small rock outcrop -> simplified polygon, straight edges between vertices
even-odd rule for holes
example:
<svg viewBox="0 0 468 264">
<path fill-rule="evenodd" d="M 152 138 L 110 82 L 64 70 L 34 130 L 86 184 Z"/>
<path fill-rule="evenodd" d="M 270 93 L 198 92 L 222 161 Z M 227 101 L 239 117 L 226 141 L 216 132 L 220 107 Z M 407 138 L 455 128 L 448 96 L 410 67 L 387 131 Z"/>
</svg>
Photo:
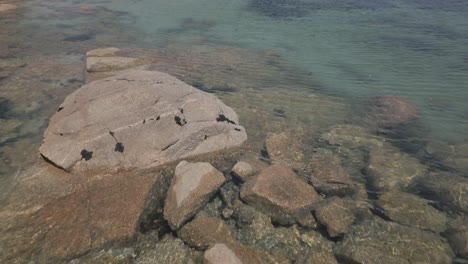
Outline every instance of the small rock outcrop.
<svg viewBox="0 0 468 264">
<path fill-rule="evenodd" d="M 341 165 L 340 161 L 337 157 L 331 156 L 316 156 L 318 157 L 313 157 L 308 166 L 311 172 L 310 181 L 317 191 L 328 196 L 344 196 L 353 194 L 355 191 L 355 187 L 348 173 L 344 169 Z"/>
<path fill-rule="evenodd" d="M 341 199 L 336 197 L 332 197 L 322 202 L 316 206 L 315 215 L 320 223 L 326 226 L 328 234 L 332 237 L 336 237 L 345 233 L 354 221 L 354 215 L 349 205 L 348 205 Z"/>
<path fill-rule="evenodd" d="M 285 224 L 297 221 L 301 222 L 305 218 L 310 217 L 313 205 L 321 199 L 312 186 L 309 185 L 305 182 L 289 168 L 282 165 L 273 165 L 259 172 L 260 174 L 250 179 L 242 186 L 240 194 L 242 200 L 269 216 L 275 221 Z"/>
<path fill-rule="evenodd" d="M 296 139 L 294 137 L 291 133 L 287 132 L 282 132 L 282 133 L 270 135 L 266 140 L 266 147 L 268 154 L 272 161 L 277 162 L 283 162 L 293 167 L 298 167 L 303 160 L 304 154 L 301 148 L 300 142 Z"/>
<path fill-rule="evenodd" d="M 379 127 L 384 128 L 394 128 L 403 125 L 407 125 L 415 121 L 419 118 L 419 109 L 415 105 L 408 101 L 402 98 L 395 96 L 375 96 L 368 99 L 365 107 L 368 120 Z"/>
<path fill-rule="evenodd" d="M 447 218 L 444 213 L 436 209 L 429 204 L 428 201 L 412 194 L 401 192 L 387 192 L 380 196 L 377 205 L 382 209 L 382 213 L 390 219 L 403 225 L 410 226 L 439 233 L 445 230 L 447 222 Z"/>
<path fill-rule="evenodd" d="M 237 125 L 238 118 L 234 111 L 214 96 L 196 89 L 169 75 L 160 72 L 140 71 L 133 71 L 127 73 L 89 83 L 68 96 L 51 119 L 40 149 L 41 155 L 55 165 L 68 171 L 75 170 L 82 171 L 104 169 L 142 169 L 155 167 L 182 159 L 242 145 L 247 138 L 244 128 Z"/>
<path fill-rule="evenodd" d="M 249 163 L 242 161 L 240 161 L 236 163 L 232 170 L 233 174 L 241 180 L 245 182 L 251 176 L 256 173 L 256 171 Z"/>
<path fill-rule="evenodd" d="M 264 252 L 246 247 L 239 244 L 231 243 L 217 243 L 205 252 L 204 257 L 204 264 L 217 264 L 221 263 L 226 264 L 247 264 L 254 263 L 263 264 L 276 263 L 273 257 Z"/>
<path fill-rule="evenodd" d="M 334 246 L 334 252 L 338 259 L 346 263 L 393 263 L 397 264 L 422 263 L 436 263 L 447 264 L 451 263 L 454 254 L 445 239 L 431 232 L 423 231 L 419 229 L 403 226 L 396 223 L 377 219 L 373 220 L 367 220 L 352 226 L 348 231 L 343 240 Z"/>
<path fill-rule="evenodd" d="M 223 174 L 208 163 L 204 162 L 194 163 L 183 161 L 177 165 L 173 179 L 168 191 L 164 209 L 164 217 L 168 222 L 170 226 L 173 230 L 176 230 L 190 218 L 198 212 L 209 200 L 212 196 L 221 186 L 225 182 L 225 178 Z"/>
<path fill-rule="evenodd" d="M 200 249 L 206 249 L 211 246 L 217 243 L 229 243 L 235 241 L 233 234 L 229 227 L 225 225 L 224 221 L 218 218 L 204 216 L 202 215 L 198 216 L 192 221 L 183 226 L 177 233 L 180 238 L 186 243 L 191 246 Z"/>
</svg>

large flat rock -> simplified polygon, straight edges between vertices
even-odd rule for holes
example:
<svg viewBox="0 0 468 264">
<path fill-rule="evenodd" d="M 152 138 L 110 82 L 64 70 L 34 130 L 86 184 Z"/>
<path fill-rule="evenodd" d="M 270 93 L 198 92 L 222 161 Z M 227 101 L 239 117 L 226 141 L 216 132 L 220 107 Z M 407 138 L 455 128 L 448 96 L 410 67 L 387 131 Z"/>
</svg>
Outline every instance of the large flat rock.
<svg viewBox="0 0 468 264">
<path fill-rule="evenodd" d="M 235 112 L 214 96 L 199 90 L 169 75 L 160 72 L 140 71 L 134 71 L 89 83 L 68 96 L 51 119 L 40 149 L 42 156 L 55 165 L 68 171 L 75 170 L 81 171 L 94 170 L 145 168 L 153 168 L 171 162 L 233 147 L 240 146 L 247 138 L 244 128 L 238 125 L 238 118 Z"/>
</svg>

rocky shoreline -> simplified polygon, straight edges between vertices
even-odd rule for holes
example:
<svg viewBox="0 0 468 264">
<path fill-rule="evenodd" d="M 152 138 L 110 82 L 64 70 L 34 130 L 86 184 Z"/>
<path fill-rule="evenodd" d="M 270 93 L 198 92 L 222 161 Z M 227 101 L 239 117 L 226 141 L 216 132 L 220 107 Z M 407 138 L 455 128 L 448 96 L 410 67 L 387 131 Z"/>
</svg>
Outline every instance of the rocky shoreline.
<svg viewBox="0 0 468 264">
<path fill-rule="evenodd" d="M 277 127 L 274 133 L 258 134 L 264 148 L 262 153 L 245 144 L 249 131 L 242 127 L 235 112 L 214 96 L 194 88 L 171 76 L 154 71 L 163 69 L 182 79 L 190 68 L 170 67 L 159 59 L 141 58 L 115 48 L 88 51 L 86 62 L 88 83 L 67 98 L 51 119 L 40 150 L 41 155 L 15 177 L 15 189 L 0 212 L 0 260 L 6 263 L 36 261 L 40 263 L 400 263 L 462 263 L 468 256 L 468 230 L 467 226 L 468 186 L 466 175 L 466 153 L 463 146 L 428 144 L 415 155 L 405 153 L 387 137 L 395 131 L 407 131 L 417 121 L 418 111 L 410 103 L 395 97 L 373 97 L 366 105 L 364 122 L 359 125 L 342 124 L 315 131 L 311 140 L 295 128 Z M 428 157 L 439 157 L 437 167 L 425 162 Z M 201 75 L 203 80 L 210 82 L 209 69 Z M 232 77 L 238 88 L 243 86 L 242 80 Z M 281 118 L 285 110 L 279 109 L 274 113 Z M 303 147 L 313 145 L 312 151 Z"/>
</svg>

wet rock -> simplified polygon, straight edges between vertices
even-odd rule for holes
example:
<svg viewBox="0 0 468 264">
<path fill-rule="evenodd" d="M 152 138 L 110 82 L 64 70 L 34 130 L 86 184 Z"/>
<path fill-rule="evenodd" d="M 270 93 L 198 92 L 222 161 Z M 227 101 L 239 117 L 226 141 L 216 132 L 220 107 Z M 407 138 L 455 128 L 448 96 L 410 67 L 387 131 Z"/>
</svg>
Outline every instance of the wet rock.
<svg viewBox="0 0 468 264">
<path fill-rule="evenodd" d="M 51 119 L 40 149 L 41 155 L 55 165 L 68 171 L 73 170 L 82 171 L 102 169 L 111 169 L 154 168 L 170 162 L 240 146 L 247 138 L 245 130 L 237 125 L 238 119 L 234 111 L 212 95 L 200 91 L 164 73 L 144 71 L 135 71 L 89 83 L 68 96 Z M 232 122 L 218 121 L 221 116 Z"/>
<path fill-rule="evenodd" d="M 198 212 L 201 208 L 207 204 L 209 200 L 225 181 L 224 175 L 208 163 L 204 162 L 194 163 L 190 163 L 183 161 L 177 165 L 173 179 L 166 198 L 164 209 L 164 218 L 166 219 L 173 230 L 177 230 L 183 223 Z"/>
<path fill-rule="evenodd" d="M 332 127 L 329 131 L 321 135 L 320 139 L 326 142 L 331 145 L 345 146 L 352 147 L 382 147 L 388 145 L 388 144 L 384 139 L 370 133 L 370 131 L 362 127 L 350 125 L 338 125 Z"/>
<path fill-rule="evenodd" d="M 122 57 L 88 57 L 86 66 L 88 72 L 109 72 L 122 70 L 131 68 L 147 63 L 141 63 L 141 60 L 136 58 Z"/>
<path fill-rule="evenodd" d="M 230 181 L 225 184 L 222 187 L 219 192 L 219 196 L 228 207 L 232 207 L 235 201 L 240 199 L 239 198 L 240 187 L 235 184 L 231 181 Z"/>
<path fill-rule="evenodd" d="M 315 215 L 320 223 L 326 226 L 328 234 L 332 237 L 340 236 L 345 233 L 354 221 L 355 219 L 352 209 L 341 199 L 336 197 L 332 197 L 322 202 L 317 205 L 315 211 Z"/>
<path fill-rule="evenodd" d="M 446 228 L 447 218 L 444 213 L 436 209 L 429 204 L 428 201 L 412 194 L 400 192 L 388 192 L 380 196 L 377 205 L 383 209 L 383 214 L 393 221 L 394 221 L 403 225 L 414 227 L 425 230 L 429 230 L 438 233 L 442 232 Z"/>
<path fill-rule="evenodd" d="M 248 178 L 256 173 L 255 169 L 248 163 L 246 162 L 241 161 L 236 163 L 232 170 L 233 174 L 237 177 L 244 182 L 248 180 Z"/>
<path fill-rule="evenodd" d="M 295 263 L 302 264 L 338 264 L 337 260 L 336 259 L 332 253 L 321 251 L 316 252 L 318 251 L 311 250 L 306 254 L 300 257 Z"/>
<path fill-rule="evenodd" d="M 397 189 L 406 189 L 419 177 L 425 174 L 426 170 L 426 167 L 420 163 L 418 159 L 402 152 L 393 147 L 387 147 L 383 148 L 372 148 L 370 152 L 368 165 L 365 169 L 365 173 L 368 179 L 369 184 L 374 190 L 385 191 Z"/>
<path fill-rule="evenodd" d="M 4 13 L 11 12 L 17 9 L 17 6 L 13 4 L 2 3 L 1 5 L 0 3 L 0 13 Z"/>
<path fill-rule="evenodd" d="M 194 264 L 195 262 L 189 248 L 179 239 L 168 236 L 160 242 L 155 244 L 151 250 L 146 250 L 139 254 L 136 259 L 135 263 L 138 264 L 168 263 Z"/>
<path fill-rule="evenodd" d="M 240 195 L 242 200 L 251 205 L 261 212 L 266 214 L 271 217 L 274 221 L 284 224 L 291 223 L 299 221 L 305 217 L 310 217 L 310 212 L 314 204 L 321 199 L 314 189 L 300 178 L 290 169 L 282 165 L 273 165 L 259 172 L 260 174 L 250 179 L 242 186 Z"/>
<path fill-rule="evenodd" d="M 437 201 L 440 207 L 465 213 L 468 213 L 468 178 L 448 172 L 431 172 L 419 181 L 414 189 L 420 193 L 423 196 Z"/>
<path fill-rule="evenodd" d="M 268 154 L 272 161 L 277 162 L 284 162 L 289 165 L 293 167 L 300 167 L 302 162 L 303 162 L 304 154 L 301 148 L 301 144 L 291 133 L 283 132 L 284 133 L 274 134 L 270 136 L 266 139 L 266 147 Z"/>
<path fill-rule="evenodd" d="M 67 264 L 105 264 L 109 263 L 122 264 L 133 263 L 135 255 L 135 250 L 131 248 L 124 248 L 122 249 L 118 248 L 116 249 L 102 250 L 98 252 L 86 255 L 86 256 L 72 260 Z"/>
<path fill-rule="evenodd" d="M 368 99 L 368 100 L 365 104 L 367 118 L 369 122 L 376 125 L 377 127 L 386 128 L 393 128 L 404 125 L 407 125 L 415 121 L 419 118 L 419 109 L 415 105 L 408 101 L 402 98 L 395 96 L 376 96 Z"/>
<path fill-rule="evenodd" d="M 439 142 L 431 141 L 426 145 L 424 150 L 425 154 L 437 160 L 444 166 L 450 169 L 456 170 L 468 176 L 468 144 L 454 145 L 450 145 L 443 142 Z"/>
<path fill-rule="evenodd" d="M 259 263 L 259 264 L 266 263 L 278 263 L 271 256 L 264 252 L 246 247 L 239 244 L 229 243 L 231 244 L 223 243 L 217 243 L 212 247 L 205 252 L 204 257 L 204 264 L 216 264 L 220 263 L 231 264 L 242 264 Z"/>
<path fill-rule="evenodd" d="M 182 240 L 189 245 L 198 249 L 205 249 L 217 243 L 229 243 L 235 240 L 229 227 L 225 225 L 224 221 L 220 219 L 201 215 L 198 216 L 192 221 L 183 226 L 177 233 Z"/>
<path fill-rule="evenodd" d="M 433 233 L 414 228 L 403 226 L 396 223 L 377 219 L 373 220 L 367 220 L 355 225 L 350 228 L 342 241 L 336 244 L 334 248 L 334 252 L 340 262 L 351 263 L 393 263 L 397 264 L 408 263 L 450 263 L 454 255 L 446 240 Z"/>
<path fill-rule="evenodd" d="M 337 157 L 329 156 L 314 156 L 308 166 L 311 173 L 310 181 L 316 190 L 328 196 L 341 196 L 352 195 L 355 191 L 355 187 L 348 173 L 344 169 L 341 165 L 340 161 Z"/>
<path fill-rule="evenodd" d="M 247 226 L 251 224 L 255 216 L 258 212 L 251 206 L 245 204 L 239 201 L 239 202 L 235 204 L 235 206 L 233 216 L 236 221 L 237 225 L 240 227 Z"/>
<path fill-rule="evenodd" d="M 113 47 L 110 47 L 106 48 L 101 48 L 88 51 L 86 54 L 87 57 L 110 57 L 115 56 L 120 50 L 117 48 Z"/>
<path fill-rule="evenodd" d="M 449 226 L 448 230 L 443 234 L 448 240 L 452 248 L 457 256 L 468 259 L 468 218 L 465 216 L 459 216 L 449 222 Z"/>
</svg>

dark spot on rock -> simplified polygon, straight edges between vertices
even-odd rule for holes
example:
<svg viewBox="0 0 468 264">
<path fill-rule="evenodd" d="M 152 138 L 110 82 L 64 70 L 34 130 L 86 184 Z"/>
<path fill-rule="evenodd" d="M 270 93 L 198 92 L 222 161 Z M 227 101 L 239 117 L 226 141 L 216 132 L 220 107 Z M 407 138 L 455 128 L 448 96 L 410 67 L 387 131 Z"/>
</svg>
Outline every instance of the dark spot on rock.
<svg viewBox="0 0 468 264">
<path fill-rule="evenodd" d="M 10 117 L 10 113 L 12 106 L 11 101 L 8 99 L 1 97 L 0 98 L 0 119 L 6 119 Z"/>
<path fill-rule="evenodd" d="M 146 123 L 146 119 L 144 119 L 143 122 L 144 125 Z M 150 118 L 150 120 L 151 120 L 151 119 Z"/>
<path fill-rule="evenodd" d="M 121 142 L 117 142 L 119 143 L 116 143 L 114 150 L 114 151 L 118 152 L 123 153 L 124 149 L 124 147 L 122 143 Z"/>
<path fill-rule="evenodd" d="M 183 115 L 184 111 L 183 108 L 182 110 L 181 108 L 180 111 Z"/>
<path fill-rule="evenodd" d="M 186 120 L 179 117 L 180 116 L 175 116 L 174 120 L 175 120 L 176 123 L 180 126 L 182 126 L 186 124 Z"/>
<path fill-rule="evenodd" d="M 206 134 L 204 137 L 205 141 L 208 137 Z"/>
<path fill-rule="evenodd" d="M 115 133 L 111 131 L 109 131 L 109 133 L 113 138 L 115 134 Z"/>
<path fill-rule="evenodd" d="M 238 128 L 234 128 L 235 131 L 240 131 L 242 130 Z"/>
<path fill-rule="evenodd" d="M 286 118 L 286 114 L 284 110 L 280 108 L 274 108 L 273 110 L 273 114 L 276 116 Z"/>
<path fill-rule="evenodd" d="M 59 112 L 65 108 L 63 107 L 59 107 L 57 110 L 57 112 Z"/>
<path fill-rule="evenodd" d="M 63 133 L 58 134 L 61 136 L 63 136 Z"/>
<path fill-rule="evenodd" d="M 160 116 L 159 115 L 156 119 L 156 120 L 160 120 Z"/>
<path fill-rule="evenodd" d="M 221 116 L 220 114 L 216 120 L 218 122 L 228 122 L 230 124 L 236 124 L 236 123 L 226 117 L 225 115 L 221 114 Z"/>
<path fill-rule="evenodd" d="M 80 154 L 81 154 L 83 160 L 84 158 L 86 162 L 87 161 L 91 159 L 93 154 L 93 152 L 92 151 L 88 151 L 85 149 L 83 149 Z"/>
</svg>

